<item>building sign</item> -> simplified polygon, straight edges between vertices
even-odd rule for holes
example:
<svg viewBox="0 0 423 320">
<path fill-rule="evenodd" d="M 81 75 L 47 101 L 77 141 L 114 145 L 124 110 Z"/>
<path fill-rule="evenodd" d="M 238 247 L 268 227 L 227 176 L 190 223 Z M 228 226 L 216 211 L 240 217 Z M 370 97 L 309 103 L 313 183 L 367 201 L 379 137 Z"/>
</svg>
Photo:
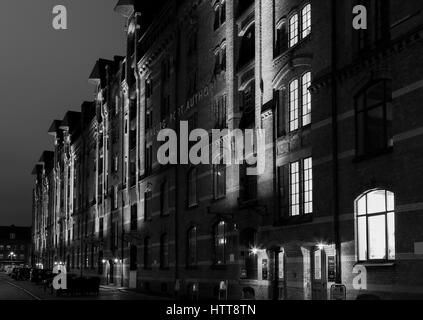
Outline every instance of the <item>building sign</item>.
<svg viewBox="0 0 423 320">
<path fill-rule="evenodd" d="M 328 256 L 328 282 L 335 282 L 336 280 L 335 262 L 335 256 Z"/>
<path fill-rule="evenodd" d="M 262 262 L 262 280 L 268 280 L 268 261 L 267 259 L 263 259 Z"/>
</svg>

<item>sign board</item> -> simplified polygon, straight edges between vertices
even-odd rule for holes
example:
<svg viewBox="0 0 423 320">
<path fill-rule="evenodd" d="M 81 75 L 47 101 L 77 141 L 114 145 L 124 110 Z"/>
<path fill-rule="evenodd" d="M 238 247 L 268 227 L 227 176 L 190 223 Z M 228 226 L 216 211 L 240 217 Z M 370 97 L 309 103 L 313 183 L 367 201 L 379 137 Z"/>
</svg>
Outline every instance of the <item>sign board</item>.
<svg viewBox="0 0 423 320">
<path fill-rule="evenodd" d="M 335 256 L 328 256 L 327 260 L 328 262 L 328 282 L 334 282 L 336 281 L 335 260 Z"/>
<path fill-rule="evenodd" d="M 346 300 L 346 286 L 342 284 L 334 284 L 331 286 L 330 293 L 331 300 Z"/>
</svg>

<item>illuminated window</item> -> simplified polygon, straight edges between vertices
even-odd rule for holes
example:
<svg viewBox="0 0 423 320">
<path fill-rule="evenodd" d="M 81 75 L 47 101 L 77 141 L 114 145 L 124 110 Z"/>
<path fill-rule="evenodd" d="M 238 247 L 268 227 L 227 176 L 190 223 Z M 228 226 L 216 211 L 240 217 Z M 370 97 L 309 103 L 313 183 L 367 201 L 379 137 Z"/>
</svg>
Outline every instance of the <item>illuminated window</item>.
<svg viewBox="0 0 423 320">
<path fill-rule="evenodd" d="M 295 162 L 290 164 L 290 215 L 292 216 L 296 216 L 300 215 L 300 162 Z"/>
<path fill-rule="evenodd" d="M 303 160 L 303 198 L 304 214 L 309 214 L 313 212 L 313 189 L 312 168 L 312 158 L 308 158 Z"/>
<path fill-rule="evenodd" d="M 312 162 L 312 158 L 307 158 L 292 163 L 290 164 L 289 181 L 289 194 L 290 216 L 294 216 L 305 215 L 313 213 L 313 191 Z"/>
<path fill-rule="evenodd" d="M 214 245 L 215 253 L 215 264 L 219 265 L 227 263 L 226 262 L 225 256 L 226 244 L 227 241 L 226 236 L 226 224 L 223 220 L 215 226 L 214 231 L 214 237 L 215 247 Z"/>
<path fill-rule="evenodd" d="M 187 264 L 191 266 L 197 264 L 197 229 L 196 227 L 192 227 L 188 232 L 188 244 L 187 242 L 188 248 L 188 255 Z"/>
<path fill-rule="evenodd" d="M 302 38 L 306 38 L 311 32 L 311 6 L 312 5 L 308 4 L 303 8 L 302 13 Z"/>
<path fill-rule="evenodd" d="M 395 199 L 393 193 L 385 190 L 375 190 L 366 193 L 357 200 L 355 206 L 356 215 L 357 247 L 358 261 L 377 260 L 395 260 Z"/>
<path fill-rule="evenodd" d="M 289 123 L 290 131 L 294 131 L 298 129 L 299 127 L 299 87 L 298 80 L 294 80 L 290 83 L 289 88 Z"/>
<path fill-rule="evenodd" d="M 311 94 L 309 90 L 309 88 L 311 85 L 311 74 L 312 73 L 308 72 L 303 75 L 302 80 L 302 117 L 303 115 L 302 124 L 304 126 L 309 125 L 311 122 Z"/>
<path fill-rule="evenodd" d="M 292 47 L 298 43 L 298 38 L 299 34 L 298 25 L 299 21 L 298 20 L 298 14 L 295 14 L 290 18 L 289 23 L 289 46 Z"/>
</svg>

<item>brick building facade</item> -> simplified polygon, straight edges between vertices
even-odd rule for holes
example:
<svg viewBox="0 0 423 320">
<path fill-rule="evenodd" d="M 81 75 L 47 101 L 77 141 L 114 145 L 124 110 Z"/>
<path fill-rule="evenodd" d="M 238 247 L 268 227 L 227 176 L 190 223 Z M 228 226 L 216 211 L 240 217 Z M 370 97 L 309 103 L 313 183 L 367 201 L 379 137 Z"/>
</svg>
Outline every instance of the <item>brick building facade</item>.
<svg viewBox="0 0 423 320">
<path fill-rule="evenodd" d="M 64 263 L 72 273 L 99 274 L 105 282 L 183 298 L 329 299 L 331 285 L 341 282 L 346 285 L 349 300 L 366 293 L 387 299 L 423 295 L 423 278 L 420 274 L 422 256 L 420 175 L 423 162 L 419 155 L 423 117 L 418 108 L 423 86 L 420 77 L 423 28 L 421 6 L 414 1 L 362 1 L 368 10 L 369 30 L 354 30 L 352 9 L 357 1 L 237 0 L 160 1 L 156 6 L 120 0 L 115 9 L 127 19 L 127 56 L 97 60 L 89 79 L 96 89 L 96 101 L 83 103 L 81 112 L 68 112 L 63 120 L 53 122 L 49 132 L 54 138 L 55 152 L 45 152 L 34 170 L 36 185 L 34 192 L 34 249 L 38 262 L 50 267 L 56 263 Z M 187 122 L 190 130 L 201 128 L 211 134 L 213 129 L 266 129 L 266 172 L 257 176 L 246 175 L 248 165 L 160 165 L 156 156 L 163 143 L 157 139 L 160 129 L 172 128 L 180 135 L 180 122 Z M 366 286 L 354 286 L 357 269 L 367 276 Z"/>
</svg>

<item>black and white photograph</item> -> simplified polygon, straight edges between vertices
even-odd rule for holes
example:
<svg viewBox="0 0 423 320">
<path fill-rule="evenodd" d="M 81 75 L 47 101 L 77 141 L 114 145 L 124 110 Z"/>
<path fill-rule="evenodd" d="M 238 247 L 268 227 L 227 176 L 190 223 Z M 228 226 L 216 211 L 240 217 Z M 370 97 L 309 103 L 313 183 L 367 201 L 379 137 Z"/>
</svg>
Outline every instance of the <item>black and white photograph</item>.
<svg viewBox="0 0 423 320">
<path fill-rule="evenodd" d="M 0 6 L 0 147 L 2 151 L 0 197 L 0 301 L 18 301 L 36 306 L 44 301 L 72 303 L 75 308 L 86 301 L 131 301 L 161 319 L 241 316 L 246 318 L 259 315 L 263 300 L 278 309 L 293 301 L 321 301 L 370 300 L 377 301 L 423 300 L 423 1 L 413 0 L 2 0 Z"/>
</svg>

